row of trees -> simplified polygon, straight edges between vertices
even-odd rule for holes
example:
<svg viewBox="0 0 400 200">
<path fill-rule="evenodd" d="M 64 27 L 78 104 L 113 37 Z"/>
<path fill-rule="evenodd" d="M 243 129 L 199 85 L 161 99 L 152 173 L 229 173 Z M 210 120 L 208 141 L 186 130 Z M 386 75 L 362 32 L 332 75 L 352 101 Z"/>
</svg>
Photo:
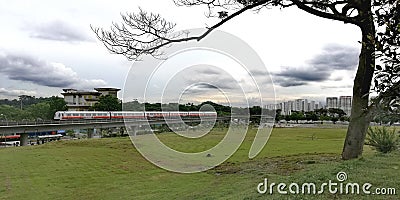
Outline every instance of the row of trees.
<svg viewBox="0 0 400 200">
<path fill-rule="evenodd" d="M 17 99 L 11 99 L 13 100 L 5 99 L 0 99 L 0 105 L 4 105 L 13 106 L 13 107 L 22 109 L 30 106 L 36 104 L 49 101 L 49 99 L 52 97 L 41 97 L 37 98 L 34 96 L 25 95 L 21 95 L 17 97 L 19 98 Z"/>
<path fill-rule="evenodd" d="M 16 99 L 12 100 L 4 99 L 0 100 L 0 121 L 28 121 L 49 120 L 53 119 L 55 112 L 59 111 L 63 111 L 67 110 L 67 105 L 63 98 L 54 96 L 50 97 L 44 97 L 36 98 L 31 96 L 27 96 L 23 95 L 25 96 L 20 96 L 18 100 Z M 120 100 L 116 97 L 109 95 L 99 97 L 99 102 L 89 109 L 93 111 L 122 111 L 122 104 Z"/>
<path fill-rule="evenodd" d="M 27 120 L 25 121 L 48 120 L 53 119 L 54 113 L 61 110 L 66 110 L 67 108 L 66 104 L 63 98 L 54 96 L 46 98 L 40 97 L 42 98 L 29 97 L 25 99 L 27 103 L 21 109 L 20 102 L 17 104 L 13 104 L 19 100 L 1 100 L 0 109 L 0 121 L 22 121 Z"/>
<path fill-rule="evenodd" d="M 338 121 L 349 121 L 349 117 L 347 117 L 345 112 L 341 109 L 333 108 L 326 109 L 322 108 L 314 111 L 305 112 L 301 111 L 292 111 L 290 115 L 282 115 L 280 110 L 279 108 L 276 112 L 275 121 L 277 122 L 281 120 L 290 121 L 296 121 L 297 124 L 300 120 L 313 121 L 333 121 L 331 122 L 335 123 Z"/>
<path fill-rule="evenodd" d="M 192 103 L 183 104 L 173 103 L 164 104 L 158 103 L 141 103 L 136 100 L 135 101 L 129 102 L 123 104 L 123 109 L 129 111 L 144 111 L 142 110 L 151 111 L 178 111 L 176 110 L 183 111 L 213 111 L 215 110 L 218 114 L 219 116 L 223 116 L 230 115 L 231 111 L 231 107 L 230 106 L 226 106 L 209 101 L 204 102 L 200 104 L 196 105 Z"/>
</svg>

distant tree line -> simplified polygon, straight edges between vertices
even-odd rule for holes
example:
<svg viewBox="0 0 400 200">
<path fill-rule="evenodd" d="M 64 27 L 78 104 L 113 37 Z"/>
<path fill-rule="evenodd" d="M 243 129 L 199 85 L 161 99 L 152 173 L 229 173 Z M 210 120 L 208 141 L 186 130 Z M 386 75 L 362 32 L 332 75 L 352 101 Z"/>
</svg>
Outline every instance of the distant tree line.
<svg viewBox="0 0 400 200">
<path fill-rule="evenodd" d="M 52 97 L 41 97 L 37 98 L 34 96 L 24 95 L 20 95 L 18 98 L 20 99 L 11 99 L 13 100 L 5 99 L 0 99 L 0 105 L 5 105 L 12 106 L 16 108 L 23 108 L 31 106 L 31 105 L 49 101 Z"/>
<path fill-rule="evenodd" d="M 322 108 L 312 111 L 305 112 L 303 111 L 292 111 L 290 115 L 282 115 L 281 113 L 281 109 L 276 110 L 275 120 L 277 121 L 277 122 L 281 120 L 290 121 L 296 121 L 297 124 L 300 121 L 333 121 L 331 122 L 335 123 L 338 121 L 349 121 L 349 117 L 347 117 L 345 112 L 341 109 L 333 108 L 326 109 Z"/>
<path fill-rule="evenodd" d="M 230 115 L 231 111 L 231 107 L 230 106 L 226 106 L 209 101 L 204 102 L 198 105 L 196 105 L 192 103 L 183 104 L 173 103 L 164 104 L 158 103 L 152 103 L 144 102 L 146 103 L 141 103 L 135 100 L 135 101 L 123 103 L 123 110 L 132 111 L 144 111 L 142 110 L 149 111 L 183 111 L 181 112 L 190 111 L 213 111 L 215 110 L 218 114 L 220 116 L 226 116 Z"/>
<path fill-rule="evenodd" d="M 66 103 L 63 98 L 57 97 L 58 96 L 36 98 L 31 96 L 27 96 L 23 95 L 25 96 L 20 96 L 20 100 L 12 100 L 4 99 L 0 100 L 0 122 L 9 121 L 35 121 L 48 120 L 53 119 L 54 113 L 58 111 L 66 110 L 67 108 Z"/>
</svg>

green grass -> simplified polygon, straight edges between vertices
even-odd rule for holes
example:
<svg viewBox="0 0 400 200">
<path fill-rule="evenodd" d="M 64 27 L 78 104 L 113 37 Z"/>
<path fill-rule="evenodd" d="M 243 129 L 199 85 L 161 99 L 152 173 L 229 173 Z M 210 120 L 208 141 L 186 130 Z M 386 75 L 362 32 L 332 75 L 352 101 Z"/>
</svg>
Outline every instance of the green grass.
<svg viewBox="0 0 400 200">
<path fill-rule="evenodd" d="M 29 147 L 5 148 L 0 148 L 0 199 L 259 199 L 269 198 L 274 199 L 330 199 L 334 198 L 338 199 L 372 199 L 367 196 L 341 195 L 311 195 L 289 196 L 262 194 L 258 194 L 256 190 L 257 184 L 267 178 L 271 181 L 288 183 L 295 182 L 300 183 L 316 181 L 318 183 L 336 179 L 336 175 L 340 170 L 348 173 L 349 181 L 362 183 L 369 182 L 378 187 L 396 187 L 400 184 L 399 171 L 400 161 L 398 152 L 386 155 L 378 154 L 366 147 L 363 158 L 350 161 L 341 161 L 340 157 L 346 129 L 288 128 L 274 129 L 267 145 L 255 159 L 249 160 L 247 155 L 255 134 L 255 129 L 250 130 L 239 150 L 228 160 L 221 165 L 205 172 L 192 174 L 182 174 L 165 171 L 151 164 L 137 152 L 128 138 L 97 139 L 54 142 L 45 145 Z M 203 138 L 194 140 L 183 139 L 172 134 L 160 134 L 159 139 L 174 149 L 190 152 L 197 152 L 205 150 L 218 143 L 223 137 L 223 131 L 214 131 Z M 373 196 L 373 199 L 398 199 L 398 196 Z"/>
</svg>

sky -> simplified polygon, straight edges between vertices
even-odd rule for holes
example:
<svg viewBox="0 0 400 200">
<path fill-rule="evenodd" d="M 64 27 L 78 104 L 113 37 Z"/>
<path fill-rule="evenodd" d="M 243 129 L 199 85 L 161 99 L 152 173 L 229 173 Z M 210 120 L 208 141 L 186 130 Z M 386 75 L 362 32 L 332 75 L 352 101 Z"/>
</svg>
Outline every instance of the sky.
<svg viewBox="0 0 400 200">
<path fill-rule="evenodd" d="M 172 0 L 126 0 L 104 1 L 96 0 L 74 1 L 52 1 L 48 0 L 36 1 L 12 1 L 0 0 L 0 25 L 1 29 L 0 46 L 0 98 L 14 99 L 23 94 L 35 96 L 61 96 L 62 88 L 73 88 L 87 90 L 99 87 L 135 88 L 139 81 L 128 82 L 126 78 L 140 77 L 156 67 L 151 65 L 158 62 L 145 61 L 128 61 L 124 56 L 111 54 L 96 37 L 89 26 L 109 28 L 113 22 L 121 23 L 120 14 L 138 11 L 138 7 L 150 12 L 158 13 L 169 21 L 176 23 L 176 31 L 209 27 L 220 20 L 205 18 L 206 7 L 176 7 Z M 254 52 L 264 63 L 256 66 L 264 71 L 256 76 L 255 80 L 269 80 L 265 87 L 261 84 L 257 85 L 265 92 L 275 92 L 276 102 L 304 98 L 324 102 L 326 96 L 347 96 L 352 94 L 352 87 L 359 54 L 361 34 L 356 26 L 314 16 L 294 8 L 274 9 L 264 9 L 257 13 L 250 11 L 224 24 L 218 30 L 233 35 L 247 45 L 250 49 L 242 52 Z M 182 72 L 172 66 L 164 63 L 163 67 L 176 72 L 172 75 L 167 73 L 158 73 L 156 79 L 146 81 L 152 86 L 162 85 L 162 80 L 171 80 L 166 76 L 174 76 L 173 83 L 168 87 L 179 91 L 170 98 L 185 97 L 187 101 L 214 100 L 222 104 L 230 93 L 232 101 L 235 92 L 240 94 L 243 85 L 238 84 L 237 88 L 226 83 L 235 82 L 250 83 L 245 78 L 235 77 L 232 65 L 223 67 L 215 67 L 219 62 L 191 63 L 192 68 Z M 120 92 L 119 97 L 127 101 L 135 99 L 136 92 L 132 96 L 126 89 Z M 228 45 L 232 42 L 221 39 L 220 43 Z M 130 83 L 130 87 L 126 87 L 125 81 Z M 183 92 L 175 86 L 183 87 Z M 247 100 L 254 98 L 249 94 Z M 273 88 L 269 85 L 273 82 Z M 239 47 L 230 46 L 234 49 Z"/>
</svg>

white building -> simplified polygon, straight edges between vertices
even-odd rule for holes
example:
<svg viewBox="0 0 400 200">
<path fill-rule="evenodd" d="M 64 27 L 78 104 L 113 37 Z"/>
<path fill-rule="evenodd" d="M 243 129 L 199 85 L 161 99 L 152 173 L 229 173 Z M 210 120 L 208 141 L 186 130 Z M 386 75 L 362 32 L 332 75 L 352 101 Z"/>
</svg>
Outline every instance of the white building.
<svg viewBox="0 0 400 200">
<path fill-rule="evenodd" d="M 350 116 L 351 112 L 352 104 L 352 96 L 340 96 L 339 99 L 339 108 L 343 110 L 347 115 L 348 116 Z"/>
<path fill-rule="evenodd" d="M 338 98 L 336 97 L 327 97 L 326 100 L 326 107 L 327 109 L 332 108 L 338 108 Z"/>
<path fill-rule="evenodd" d="M 66 103 L 69 111 L 86 111 L 88 110 L 98 102 L 100 96 L 112 95 L 113 96 L 117 97 L 117 92 L 121 90 L 120 89 L 114 88 L 95 88 L 96 91 L 81 91 L 74 89 L 63 89 L 64 92 L 60 94 L 62 94 Z"/>
</svg>

